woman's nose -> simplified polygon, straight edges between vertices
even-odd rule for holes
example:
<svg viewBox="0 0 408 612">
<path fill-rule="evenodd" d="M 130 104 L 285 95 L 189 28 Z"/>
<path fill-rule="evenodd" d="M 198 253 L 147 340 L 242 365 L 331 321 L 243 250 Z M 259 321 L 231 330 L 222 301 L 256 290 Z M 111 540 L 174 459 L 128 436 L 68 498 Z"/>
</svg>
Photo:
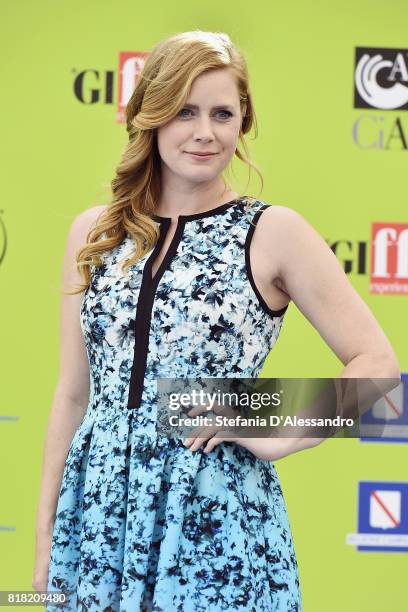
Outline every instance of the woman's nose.
<svg viewBox="0 0 408 612">
<path fill-rule="evenodd" d="M 213 132 L 213 128 L 211 118 L 207 117 L 202 117 L 197 119 L 194 123 L 194 138 L 205 139 L 212 139 L 214 136 Z"/>
</svg>

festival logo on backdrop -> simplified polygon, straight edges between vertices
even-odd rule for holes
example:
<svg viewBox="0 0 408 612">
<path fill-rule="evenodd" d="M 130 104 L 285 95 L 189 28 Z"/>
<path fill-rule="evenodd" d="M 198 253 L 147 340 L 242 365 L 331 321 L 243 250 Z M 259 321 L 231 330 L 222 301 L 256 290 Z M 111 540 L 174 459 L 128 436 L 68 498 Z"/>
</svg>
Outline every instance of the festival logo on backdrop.
<svg viewBox="0 0 408 612">
<path fill-rule="evenodd" d="M 354 107 L 359 108 L 374 108 L 383 110 L 408 109 L 408 51 L 404 49 L 356 47 L 355 52 L 355 74 Z"/>
<path fill-rule="evenodd" d="M 358 493 L 358 532 L 347 534 L 346 542 L 350 545 L 356 545 L 356 551 L 373 552 L 408 552 L 408 482 L 370 481 L 360 481 Z"/>
<path fill-rule="evenodd" d="M 363 47 L 355 47 L 354 81 L 354 108 L 366 110 L 354 120 L 352 128 L 353 141 L 360 149 L 408 151 L 408 136 L 403 118 L 393 113 L 381 113 L 377 111 L 403 111 L 408 109 L 408 53 L 406 49 Z"/>
<path fill-rule="evenodd" d="M 372 222 L 370 239 L 366 241 L 362 240 L 354 241 L 344 238 L 335 240 L 325 239 L 328 245 L 334 253 L 341 264 L 346 274 L 369 276 L 368 290 L 371 294 L 408 295 L 408 223 L 384 222 Z M 369 255 L 371 255 L 371 267 L 369 267 Z"/>
<path fill-rule="evenodd" d="M 87 69 L 81 70 L 73 69 L 73 92 L 75 97 L 78 102 L 84 105 L 109 104 L 114 104 L 114 91 L 116 91 L 115 80 L 117 75 L 117 86 L 116 119 L 118 123 L 125 123 L 125 110 L 131 96 L 139 80 L 146 59 L 149 53 L 141 51 L 120 51 L 117 74 L 112 70 Z"/>
<path fill-rule="evenodd" d="M 374 222 L 372 225 L 371 248 L 371 277 L 370 292 L 382 294 L 408 294 L 408 223 L 384 223 Z"/>
</svg>

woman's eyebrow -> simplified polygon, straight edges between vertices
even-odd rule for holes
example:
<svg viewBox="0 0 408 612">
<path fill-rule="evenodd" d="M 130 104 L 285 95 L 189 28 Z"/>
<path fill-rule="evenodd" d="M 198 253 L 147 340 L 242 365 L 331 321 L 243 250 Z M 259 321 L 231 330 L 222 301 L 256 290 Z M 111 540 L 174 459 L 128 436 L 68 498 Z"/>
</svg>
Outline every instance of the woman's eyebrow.
<svg viewBox="0 0 408 612">
<path fill-rule="evenodd" d="M 225 104 L 223 105 L 217 105 L 213 107 L 212 106 L 212 110 L 222 109 L 226 109 L 233 110 L 233 108 L 231 105 Z M 196 110 L 200 109 L 199 108 L 199 106 L 192 104 L 187 103 L 183 106 Z"/>
</svg>

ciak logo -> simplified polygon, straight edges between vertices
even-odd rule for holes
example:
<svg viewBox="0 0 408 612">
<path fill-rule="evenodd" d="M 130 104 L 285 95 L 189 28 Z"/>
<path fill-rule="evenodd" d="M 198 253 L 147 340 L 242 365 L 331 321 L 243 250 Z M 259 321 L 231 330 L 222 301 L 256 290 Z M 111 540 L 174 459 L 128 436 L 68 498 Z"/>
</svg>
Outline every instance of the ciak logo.
<svg viewBox="0 0 408 612">
<path fill-rule="evenodd" d="M 359 108 L 374 108 L 383 110 L 408 109 L 408 50 L 404 49 L 376 48 L 359 47 L 355 48 L 355 74 L 354 79 L 355 87 L 354 107 Z"/>
</svg>

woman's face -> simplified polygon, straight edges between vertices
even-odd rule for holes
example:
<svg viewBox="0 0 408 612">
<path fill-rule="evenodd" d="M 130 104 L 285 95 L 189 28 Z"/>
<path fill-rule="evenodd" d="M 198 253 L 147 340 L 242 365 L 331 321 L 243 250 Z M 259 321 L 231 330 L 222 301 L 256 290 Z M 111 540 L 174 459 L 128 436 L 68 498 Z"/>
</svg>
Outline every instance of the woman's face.
<svg viewBox="0 0 408 612">
<path fill-rule="evenodd" d="M 158 149 L 162 160 L 162 181 L 186 181 L 190 185 L 205 182 L 210 182 L 217 178 L 230 161 L 236 150 L 242 120 L 239 95 L 235 78 L 228 68 L 211 70 L 198 76 L 194 81 L 185 106 L 166 124 L 157 130 Z M 190 152 L 213 153 L 209 158 L 195 157 Z"/>
</svg>

